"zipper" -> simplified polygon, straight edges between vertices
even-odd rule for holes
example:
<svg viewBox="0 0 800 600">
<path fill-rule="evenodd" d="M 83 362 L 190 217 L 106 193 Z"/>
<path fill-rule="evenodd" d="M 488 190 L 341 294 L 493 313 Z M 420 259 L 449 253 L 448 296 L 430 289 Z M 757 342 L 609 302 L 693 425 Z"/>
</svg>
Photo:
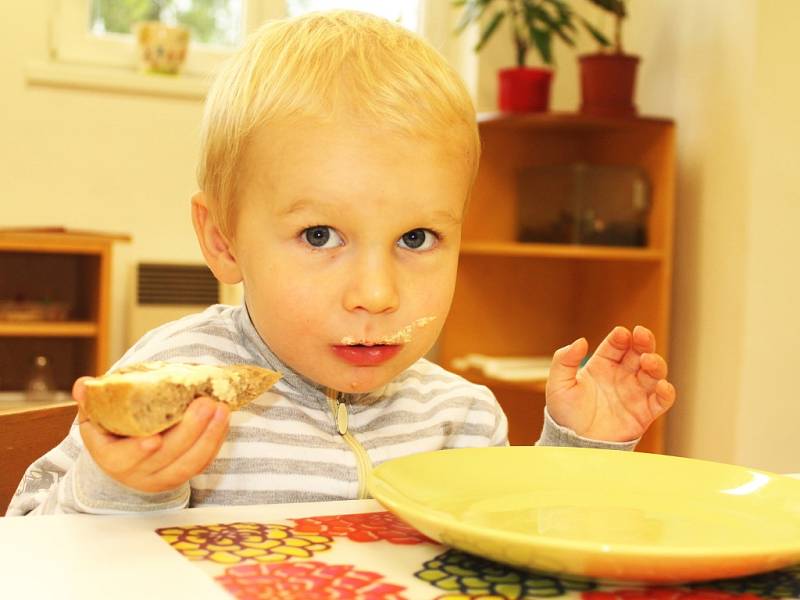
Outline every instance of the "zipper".
<svg viewBox="0 0 800 600">
<path fill-rule="evenodd" d="M 366 481 L 372 466 L 368 455 L 363 447 L 348 430 L 348 417 L 347 406 L 342 397 L 342 394 L 331 388 L 326 388 L 326 397 L 330 408 L 334 418 L 335 427 L 337 432 L 351 448 L 355 454 L 358 474 L 358 486 L 357 499 L 363 499 L 368 498 Z"/>
</svg>

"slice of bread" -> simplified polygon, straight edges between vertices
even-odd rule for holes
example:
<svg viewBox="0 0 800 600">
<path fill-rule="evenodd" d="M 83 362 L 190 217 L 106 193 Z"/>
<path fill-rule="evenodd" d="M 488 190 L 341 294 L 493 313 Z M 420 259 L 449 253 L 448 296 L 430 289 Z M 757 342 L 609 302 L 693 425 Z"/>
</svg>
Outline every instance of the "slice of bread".
<svg viewBox="0 0 800 600">
<path fill-rule="evenodd" d="M 112 433 L 124 436 L 148 436 L 167 429 L 181 420 L 189 404 L 198 396 L 209 396 L 230 406 L 232 410 L 237 410 L 269 389 L 280 377 L 279 373 L 252 365 L 202 365 L 162 362 L 143 362 L 124 367 L 113 373 L 86 380 L 84 409 L 91 421 Z"/>
</svg>

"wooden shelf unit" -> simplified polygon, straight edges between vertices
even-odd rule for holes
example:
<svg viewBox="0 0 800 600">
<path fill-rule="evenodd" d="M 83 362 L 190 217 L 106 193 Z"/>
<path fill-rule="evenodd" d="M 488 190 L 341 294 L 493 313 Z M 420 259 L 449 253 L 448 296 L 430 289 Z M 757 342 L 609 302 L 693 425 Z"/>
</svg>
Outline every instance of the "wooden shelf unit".
<svg viewBox="0 0 800 600">
<path fill-rule="evenodd" d="M 510 242 L 483 242 L 466 242 L 462 244 L 461 255 L 477 255 L 505 257 L 515 256 L 526 257 L 571 258 L 585 260 L 601 260 L 606 259 L 636 261 L 662 261 L 664 252 L 655 249 L 611 247 L 605 246 L 581 246 L 569 244 L 549 244 Z"/>
<path fill-rule="evenodd" d="M 524 115 L 481 115 L 479 123 L 484 152 L 465 221 L 458 279 L 452 309 L 440 341 L 440 362 L 449 369 L 453 359 L 471 353 L 503 356 L 545 355 L 581 336 L 586 336 L 592 351 L 614 325 L 646 325 L 656 334 L 659 352 L 667 358 L 672 270 L 675 140 L 674 125 L 670 120 L 650 118 L 613 119 L 586 117 L 575 114 L 548 113 Z M 579 162 L 588 164 L 638 166 L 649 176 L 651 203 L 647 224 L 648 246 L 643 248 L 560 244 L 531 244 L 517 242 L 517 171 L 536 166 L 566 165 Z M 511 444 L 526 444 L 534 442 L 541 428 L 544 393 L 541 384 L 520 385 L 488 380 L 469 374 L 465 376 L 491 387 L 509 417 Z M 639 445 L 640 451 L 663 452 L 663 422 L 656 422 Z"/>
<path fill-rule="evenodd" d="M 70 390 L 72 383 L 78 376 L 100 374 L 108 368 L 107 359 L 108 350 L 111 254 L 113 241 L 128 240 L 127 236 L 40 230 L 0 230 L 0 300 L 11 300 L 18 297 L 31 301 L 47 300 L 67 304 L 70 308 L 69 321 L 0 321 L 0 391 L 23 390 L 35 356 L 42 353 L 50 358 L 56 385 L 60 390 Z"/>
<path fill-rule="evenodd" d="M 61 322 L 38 321 L 34 322 L 8 322 L 0 321 L 0 337 L 95 337 L 99 333 L 98 324 L 94 322 L 73 321 Z"/>
</svg>

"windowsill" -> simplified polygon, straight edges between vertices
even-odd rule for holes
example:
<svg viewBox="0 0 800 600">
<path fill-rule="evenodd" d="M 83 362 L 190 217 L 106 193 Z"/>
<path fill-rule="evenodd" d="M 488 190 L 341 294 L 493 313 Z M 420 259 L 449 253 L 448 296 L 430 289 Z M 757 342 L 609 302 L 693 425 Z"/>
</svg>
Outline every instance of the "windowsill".
<svg viewBox="0 0 800 600">
<path fill-rule="evenodd" d="M 204 100 L 210 85 L 210 77 L 185 74 L 175 76 L 140 73 L 132 68 L 96 66 L 48 61 L 29 61 L 26 66 L 26 79 L 31 84 L 52 87 L 104 91 L 136 95 L 158 96 L 200 100 Z"/>
</svg>

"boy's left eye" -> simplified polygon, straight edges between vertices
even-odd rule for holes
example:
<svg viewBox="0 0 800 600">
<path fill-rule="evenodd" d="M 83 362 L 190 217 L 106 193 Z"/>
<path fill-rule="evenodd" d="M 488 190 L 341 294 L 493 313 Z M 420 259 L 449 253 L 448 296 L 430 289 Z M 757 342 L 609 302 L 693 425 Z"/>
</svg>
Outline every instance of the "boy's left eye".
<svg viewBox="0 0 800 600">
<path fill-rule="evenodd" d="M 420 228 L 409 231 L 402 235 L 398 242 L 397 242 L 400 247 L 413 250 L 427 250 L 433 247 L 437 240 L 436 234 L 430 230 Z"/>
</svg>

